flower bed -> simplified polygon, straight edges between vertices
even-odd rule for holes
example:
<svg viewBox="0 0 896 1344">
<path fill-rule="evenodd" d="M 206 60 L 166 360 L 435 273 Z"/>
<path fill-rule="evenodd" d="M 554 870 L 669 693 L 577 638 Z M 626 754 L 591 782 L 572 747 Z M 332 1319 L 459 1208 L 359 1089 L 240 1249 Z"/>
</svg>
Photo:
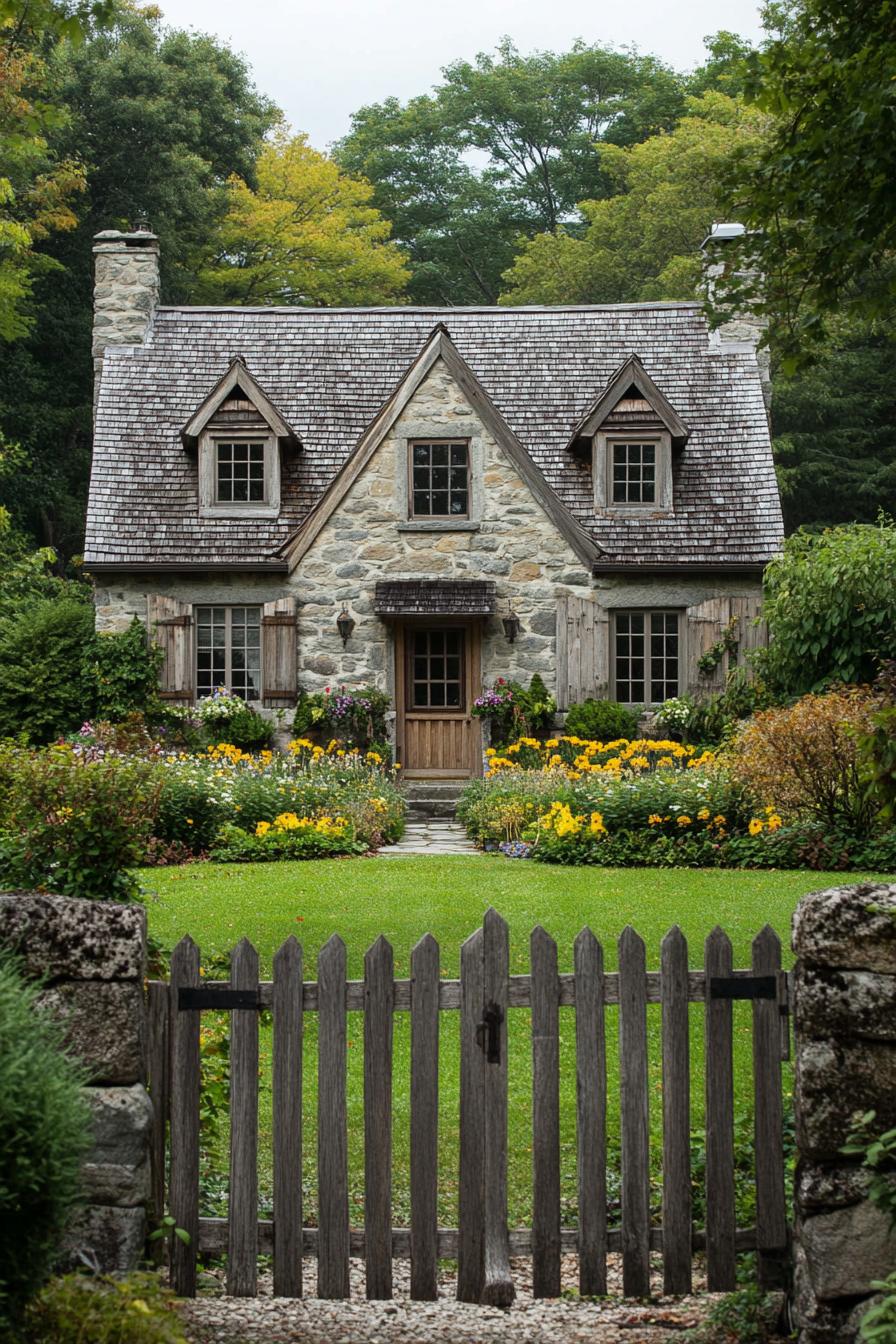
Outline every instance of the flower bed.
<svg viewBox="0 0 896 1344">
<path fill-rule="evenodd" d="M 199 756 L 169 755 L 162 760 L 162 785 L 156 836 L 167 845 L 185 845 L 194 853 L 210 851 L 219 860 L 315 857 L 328 853 L 359 853 L 400 837 L 404 823 L 404 801 L 397 787 L 395 773 L 377 752 L 347 752 L 334 740 L 324 747 L 301 738 L 290 743 L 286 756 L 267 750 L 253 756 L 223 741 Z"/>
<path fill-rule="evenodd" d="M 487 754 L 488 767 L 484 779 L 473 781 L 465 790 L 457 812 L 472 839 L 487 848 L 498 848 L 510 857 L 527 857 L 544 862 L 611 866 L 864 867 L 884 869 L 896 862 L 896 838 L 859 841 L 848 836 L 823 834 L 803 817 L 783 817 L 775 807 L 758 805 L 743 782 L 733 778 L 716 754 L 672 741 L 619 739 L 606 743 L 569 736 L 540 741 L 523 737 L 500 752 Z"/>
</svg>

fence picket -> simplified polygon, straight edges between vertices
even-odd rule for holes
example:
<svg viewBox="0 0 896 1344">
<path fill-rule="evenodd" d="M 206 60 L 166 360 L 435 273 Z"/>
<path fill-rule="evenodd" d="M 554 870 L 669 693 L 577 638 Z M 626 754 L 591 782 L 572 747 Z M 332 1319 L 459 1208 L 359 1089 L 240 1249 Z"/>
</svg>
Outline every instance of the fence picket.
<svg viewBox="0 0 896 1344">
<path fill-rule="evenodd" d="M 302 1297 L 302 1129 L 303 951 L 295 937 L 290 936 L 274 956 L 273 968 L 273 1213 L 276 1235 L 274 1244 L 273 1289 L 275 1296 Z"/>
<path fill-rule="evenodd" d="M 228 1211 L 229 1235 L 226 1287 L 229 1296 L 254 1297 L 257 1291 L 258 1151 L 258 1095 L 259 1027 L 257 1008 L 233 1010 L 231 1019 L 230 1068 L 230 1177 Z M 258 954 L 250 941 L 242 939 L 231 955 L 231 984 L 234 989 L 257 990 L 259 974 Z"/>
<path fill-rule="evenodd" d="M 410 1134 L 410 1194 L 411 1216 L 410 1239 L 411 1271 L 411 1299 L 436 1301 L 438 1295 L 437 1280 L 438 1241 L 437 1209 L 438 1187 L 438 1079 L 439 1055 L 439 945 L 428 933 L 414 947 L 411 958 L 411 1069 Z"/>
<path fill-rule="evenodd" d="M 167 1126 L 170 1110 L 170 1084 L 169 1037 L 170 991 L 162 982 L 149 982 L 147 1000 L 147 1061 L 148 1085 L 153 1107 L 153 1117 L 150 1148 L 151 1182 L 150 1190 L 153 1215 L 157 1221 L 165 1215 Z M 161 1263 L 164 1257 L 164 1242 L 160 1240 L 153 1243 L 153 1257 L 156 1263 Z"/>
<path fill-rule="evenodd" d="M 717 926 L 706 939 L 705 950 L 706 997 L 705 1018 L 705 1069 L 706 1183 L 707 1287 L 709 1291 L 731 1291 L 736 1287 L 733 1088 L 733 1021 L 731 1000 L 712 997 L 711 978 L 728 978 L 732 969 L 732 947 L 729 937 Z"/>
<path fill-rule="evenodd" d="M 458 1241 L 458 1273 L 456 1293 L 458 1300 L 479 1303 L 483 1287 L 484 1161 L 485 1055 L 478 1044 L 477 1033 L 484 1007 L 483 982 L 482 930 L 478 929 L 462 944 L 460 958 L 461 1007 L 460 1012 L 460 1073 Z"/>
<path fill-rule="evenodd" d="M 650 1291 L 649 1112 L 646 1012 L 646 958 L 644 942 L 629 925 L 619 939 L 619 1030 L 621 1129 L 621 1181 L 623 1290 L 626 1296 L 647 1297 Z"/>
<path fill-rule="evenodd" d="M 601 945 L 589 928 L 582 928 L 574 943 L 574 963 L 576 1006 L 575 1022 L 576 1042 L 579 1287 L 582 1295 L 603 1296 L 607 1290 L 606 1103 L 607 1099 L 603 953 Z"/>
<path fill-rule="evenodd" d="M 493 1014 L 497 1025 L 498 1059 L 491 1058 L 490 1029 L 484 1033 L 487 1045 L 485 1073 L 485 1179 L 483 1277 L 482 1304 L 508 1308 L 514 1300 L 515 1290 L 510 1270 L 507 1214 L 508 1078 L 507 1043 L 507 1020 L 509 977 L 509 932 L 507 922 L 491 907 L 483 920 L 483 996 L 486 1014 Z"/>
<path fill-rule="evenodd" d="M 786 1286 L 787 1215 L 784 1181 L 783 1118 L 779 1009 L 776 998 L 753 1000 L 753 1055 L 758 1267 L 760 1284 L 767 1289 L 778 1289 Z M 752 971 L 757 976 L 777 975 L 781 967 L 781 945 L 778 936 L 767 924 L 752 942 Z"/>
<path fill-rule="evenodd" d="M 390 1299 L 392 1295 L 392 1192 L 391 1188 L 394 961 L 392 946 L 381 935 L 365 955 L 364 1078 L 365 1182 L 365 1219 L 366 1296 L 371 1300 Z"/>
<path fill-rule="evenodd" d="M 558 1297 L 560 1292 L 561 1222 L 560 1172 L 559 1022 L 559 989 L 557 945 L 542 927 L 538 926 L 531 934 L 530 945 L 532 988 L 532 1045 L 533 1067 L 532 1090 L 533 1140 L 533 1296 L 538 1297 Z"/>
<path fill-rule="evenodd" d="M 690 1073 L 687 941 L 676 925 L 664 937 L 661 947 L 663 1121 L 663 1190 L 662 1209 L 664 1288 L 666 1294 L 690 1294 L 692 1285 L 691 1165 L 690 1160 Z"/>
<path fill-rule="evenodd" d="M 199 983 L 199 949 L 190 937 L 186 935 L 172 952 L 170 974 L 170 1013 L 172 1086 L 171 1095 L 169 1211 L 177 1227 L 186 1232 L 189 1238 L 187 1244 L 177 1237 L 172 1240 L 171 1278 L 174 1291 L 181 1297 L 194 1297 L 196 1290 L 196 1268 L 199 1216 L 199 1184 L 200 1016 L 198 1012 L 178 1011 L 178 992 L 181 987 L 196 987 Z"/>
<path fill-rule="evenodd" d="M 346 949 L 342 939 L 334 933 L 318 955 L 319 1015 L 318 1058 L 318 1189 L 319 1211 L 318 1296 L 325 1299 L 341 1299 L 350 1296 L 346 1064 Z"/>
</svg>

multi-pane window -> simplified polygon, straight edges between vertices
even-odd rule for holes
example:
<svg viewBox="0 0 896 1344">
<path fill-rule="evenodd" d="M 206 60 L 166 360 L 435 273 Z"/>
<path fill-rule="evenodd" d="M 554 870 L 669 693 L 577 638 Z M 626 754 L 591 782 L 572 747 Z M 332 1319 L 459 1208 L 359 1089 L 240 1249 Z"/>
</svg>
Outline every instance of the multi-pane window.
<svg viewBox="0 0 896 1344">
<path fill-rule="evenodd" d="M 447 442 L 416 442 L 411 445 L 411 517 L 462 518 L 469 516 L 469 449 L 467 443 Z"/>
<path fill-rule="evenodd" d="M 199 697 L 210 695 L 215 689 L 224 688 L 248 701 L 257 701 L 261 695 L 261 609 L 256 606 L 202 606 L 195 609 L 197 675 L 197 693 Z"/>
<path fill-rule="evenodd" d="M 216 503 L 265 503 L 265 446 L 263 442 L 241 441 L 223 442 L 216 442 Z"/>
<path fill-rule="evenodd" d="M 623 442 L 612 444 L 612 503 L 617 504 L 653 504 L 656 499 L 656 444 Z"/>
<path fill-rule="evenodd" d="M 620 611 L 615 615 L 615 694 L 618 701 L 631 704 L 660 703 L 679 694 L 679 613 L 666 611 Z"/>
<path fill-rule="evenodd" d="M 409 708 L 415 710 L 460 709 L 465 708 L 464 683 L 464 634 L 463 629 L 420 629 L 409 632 L 408 640 L 410 648 L 409 689 Z"/>
</svg>

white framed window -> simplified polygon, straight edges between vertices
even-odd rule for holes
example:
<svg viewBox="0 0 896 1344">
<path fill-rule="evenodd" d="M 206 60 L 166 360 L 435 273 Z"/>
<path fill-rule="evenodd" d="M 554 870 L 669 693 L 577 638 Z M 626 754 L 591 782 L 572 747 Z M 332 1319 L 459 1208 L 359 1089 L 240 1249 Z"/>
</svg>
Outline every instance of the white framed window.
<svg viewBox="0 0 896 1344">
<path fill-rule="evenodd" d="M 249 702 L 258 702 L 261 697 L 261 620 L 262 610 L 260 606 L 237 606 L 210 605 L 194 607 L 196 674 L 196 691 L 199 698 L 210 695 L 216 690 L 223 688 Z"/>
<path fill-rule="evenodd" d="M 273 436 L 243 435 L 209 432 L 202 435 L 199 451 L 200 516 L 207 517 L 277 517 L 280 506 L 280 465 L 277 441 Z"/>
<path fill-rule="evenodd" d="M 632 705 L 658 704 L 679 694 L 681 659 L 681 612 L 672 610 L 619 610 L 613 614 L 613 695 L 619 702 Z"/>
<path fill-rule="evenodd" d="M 601 511 L 647 513 L 672 512 L 671 436 L 667 433 L 645 434 L 616 434 L 599 432 L 595 437 L 593 465 L 595 505 Z"/>
</svg>

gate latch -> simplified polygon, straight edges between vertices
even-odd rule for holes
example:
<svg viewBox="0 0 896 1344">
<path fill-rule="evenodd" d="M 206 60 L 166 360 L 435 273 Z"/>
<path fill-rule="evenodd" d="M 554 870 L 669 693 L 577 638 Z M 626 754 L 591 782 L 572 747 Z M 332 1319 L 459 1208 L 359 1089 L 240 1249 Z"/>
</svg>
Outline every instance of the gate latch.
<svg viewBox="0 0 896 1344">
<path fill-rule="evenodd" d="M 476 1032 L 477 1045 L 485 1052 L 488 1063 L 500 1063 L 500 1027 L 504 1020 L 503 1010 L 496 1003 L 489 1003 L 484 1009 L 482 1022 L 477 1025 Z"/>
</svg>

